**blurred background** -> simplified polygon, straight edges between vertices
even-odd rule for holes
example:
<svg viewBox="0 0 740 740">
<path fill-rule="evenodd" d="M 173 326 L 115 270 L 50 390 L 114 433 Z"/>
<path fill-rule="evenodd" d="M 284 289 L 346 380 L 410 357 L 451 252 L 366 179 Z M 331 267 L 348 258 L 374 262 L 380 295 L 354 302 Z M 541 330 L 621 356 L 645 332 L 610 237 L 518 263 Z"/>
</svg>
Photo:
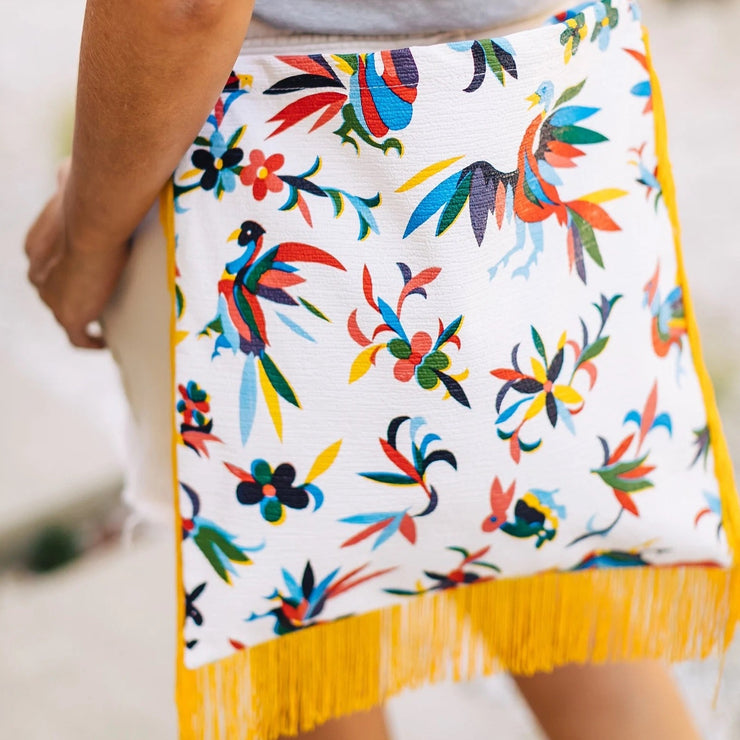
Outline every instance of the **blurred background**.
<svg viewBox="0 0 740 740">
<path fill-rule="evenodd" d="M 0 737 L 53 740 L 123 739 L 162 740 L 175 737 L 173 535 L 168 529 L 126 525 L 128 515 L 120 500 L 125 405 L 115 366 L 108 354 L 74 350 L 26 281 L 26 261 L 22 249 L 25 230 L 54 186 L 55 165 L 69 151 L 78 49 L 85 0 L 3 0 L 0 33 L 0 158 L 6 171 L 0 183 L 0 385 L 4 420 L 0 433 Z M 740 99 L 737 72 L 740 68 L 740 0 L 642 0 L 643 17 L 651 32 L 654 61 L 663 85 L 684 239 L 684 252 L 704 346 L 737 469 L 740 458 L 740 323 L 736 319 L 740 265 L 737 229 Z M 443 740 L 459 729 L 459 717 L 465 715 L 469 738 L 489 738 L 493 726 L 497 737 L 520 740 L 542 737 L 505 676 L 500 676 L 461 686 L 446 684 L 405 694 L 390 701 L 389 714 L 396 740 Z M 710 706 L 719 670 L 717 661 L 680 664 L 675 670 L 686 699 L 707 739 L 727 740 L 740 738 L 740 643 L 738 639 L 728 657 L 716 711 Z"/>
</svg>

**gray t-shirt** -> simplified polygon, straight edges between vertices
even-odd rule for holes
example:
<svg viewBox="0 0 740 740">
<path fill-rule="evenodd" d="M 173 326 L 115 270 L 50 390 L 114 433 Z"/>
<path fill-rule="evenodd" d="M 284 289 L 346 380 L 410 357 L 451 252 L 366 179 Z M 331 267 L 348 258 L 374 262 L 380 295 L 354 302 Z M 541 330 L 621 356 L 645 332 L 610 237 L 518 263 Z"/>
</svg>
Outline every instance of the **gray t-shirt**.
<svg viewBox="0 0 740 740">
<path fill-rule="evenodd" d="M 430 33 L 465 28 L 480 28 L 509 23 L 536 15 L 553 6 L 553 0 L 256 0 L 254 15 L 271 25 L 306 33 L 331 34 L 391 35 L 396 34 Z"/>
</svg>

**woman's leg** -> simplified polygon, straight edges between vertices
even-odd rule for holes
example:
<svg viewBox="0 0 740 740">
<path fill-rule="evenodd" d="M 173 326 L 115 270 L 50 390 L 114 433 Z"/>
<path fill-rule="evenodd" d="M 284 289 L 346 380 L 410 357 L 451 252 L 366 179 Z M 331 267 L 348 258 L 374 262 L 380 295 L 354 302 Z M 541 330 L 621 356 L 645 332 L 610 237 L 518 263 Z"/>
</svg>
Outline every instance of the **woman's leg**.
<svg viewBox="0 0 740 740">
<path fill-rule="evenodd" d="M 560 668 L 551 673 L 542 673 L 529 677 L 513 676 L 522 695 L 529 705 L 550 740 L 660 740 L 665 737 L 674 740 L 699 740 L 700 736 L 668 670 L 662 663 L 651 661 L 593 666 L 571 665 Z"/>
<path fill-rule="evenodd" d="M 572 665 L 559 668 L 551 673 L 542 673 L 529 677 L 513 676 L 518 688 L 550 740 L 663 740 L 701 740 L 699 735 L 667 668 L 659 662 L 644 661 L 593 666 Z M 310 732 L 299 735 L 295 740 L 390 740 L 382 707 L 332 720 Z"/>
<path fill-rule="evenodd" d="M 353 714 L 332 720 L 307 733 L 291 738 L 291 740 L 390 740 L 390 735 L 386 725 L 383 706 L 379 706 L 368 711 Z M 288 738 L 281 738 L 281 740 L 288 740 Z"/>
</svg>

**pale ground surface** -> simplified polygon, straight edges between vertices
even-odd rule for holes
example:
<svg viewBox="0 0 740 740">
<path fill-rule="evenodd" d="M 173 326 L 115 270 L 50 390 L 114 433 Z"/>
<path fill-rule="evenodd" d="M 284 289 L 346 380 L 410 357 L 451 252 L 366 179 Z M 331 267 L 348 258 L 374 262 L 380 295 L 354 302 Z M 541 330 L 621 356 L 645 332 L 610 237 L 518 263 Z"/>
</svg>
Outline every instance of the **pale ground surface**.
<svg viewBox="0 0 740 740">
<path fill-rule="evenodd" d="M 0 427 L 0 546 L 51 510 L 63 510 L 118 481 L 117 447 L 124 409 L 111 359 L 72 350 L 25 282 L 25 262 L 19 246 L 26 227 L 42 197 L 52 189 L 54 164 L 63 146 L 73 88 L 83 0 L 38 0 L 24 4 L 2 0 L 3 22 L 0 26 L 0 96 L 5 114 L 0 117 L 0 157 L 5 169 L 0 184 L 0 386 L 3 390 L 3 423 Z M 171 542 L 164 536 L 139 539 L 129 550 L 114 548 L 85 559 L 52 576 L 21 581 L 0 573 L 0 737 L 64 740 L 110 739 L 165 740 L 175 736 L 172 690 L 173 612 Z M 719 395 L 731 448 L 740 451 L 740 325 L 734 319 L 740 263 L 736 253 L 737 164 L 740 158 L 737 135 L 740 104 L 738 32 L 740 28 L 740 2 L 668 3 L 646 0 L 642 4 L 666 98 L 672 154 L 682 216 L 686 260 L 707 356 Z M 459 732 L 462 718 L 468 738 L 535 739 L 538 733 L 506 678 L 499 677 L 462 686 L 444 686 L 407 693 L 391 702 L 389 713 L 397 740 L 441 740 Z M 717 711 L 710 708 L 717 670 L 716 662 L 681 665 L 677 670 L 682 688 L 707 740 L 740 739 L 740 642 L 729 655 Z"/>
</svg>

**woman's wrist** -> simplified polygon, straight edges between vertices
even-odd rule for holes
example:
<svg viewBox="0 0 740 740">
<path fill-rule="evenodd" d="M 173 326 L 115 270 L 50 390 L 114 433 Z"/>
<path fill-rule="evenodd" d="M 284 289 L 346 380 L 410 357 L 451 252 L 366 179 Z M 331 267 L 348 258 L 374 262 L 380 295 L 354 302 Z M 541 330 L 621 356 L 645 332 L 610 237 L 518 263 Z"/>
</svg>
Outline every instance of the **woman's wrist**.
<svg viewBox="0 0 740 740">
<path fill-rule="evenodd" d="M 129 228 L 122 226 L 117 218 L 102 211 L 96 199 L 92 197 L 88 190 L 79 184 L 78 175 L 72 162 L 62 197 L 62 205 L 67 249 L 80 254 L 84 253 L 117 250 L 128 243 L 135 227 L 135 223 Z M 136 215 L 132 221 L 138 222 Z"/>
</svg>

